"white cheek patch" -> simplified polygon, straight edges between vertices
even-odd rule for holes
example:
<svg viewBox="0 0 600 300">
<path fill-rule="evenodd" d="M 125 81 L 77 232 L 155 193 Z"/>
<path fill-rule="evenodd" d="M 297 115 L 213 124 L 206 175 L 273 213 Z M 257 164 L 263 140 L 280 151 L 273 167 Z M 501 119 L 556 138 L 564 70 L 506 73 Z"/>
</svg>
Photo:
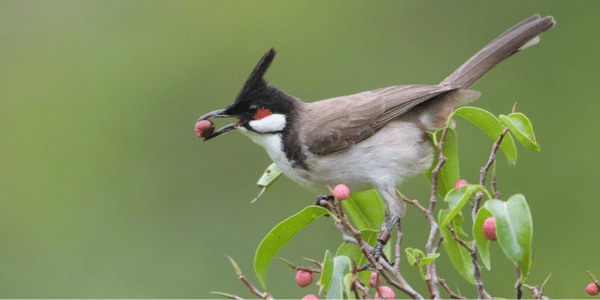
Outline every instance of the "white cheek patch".
<svg viewBox="0 0 600 300">
<path fill-rule="evenodd" d="M 277 132 L 281 131 L 285 128 L 286 124 L 286 119 L 285 115 L 281 114 L 273 114 L 259 120 L 254 120 L 249 122 L 250 127 L 256 131 L 262 133 Z"/>
</svg>

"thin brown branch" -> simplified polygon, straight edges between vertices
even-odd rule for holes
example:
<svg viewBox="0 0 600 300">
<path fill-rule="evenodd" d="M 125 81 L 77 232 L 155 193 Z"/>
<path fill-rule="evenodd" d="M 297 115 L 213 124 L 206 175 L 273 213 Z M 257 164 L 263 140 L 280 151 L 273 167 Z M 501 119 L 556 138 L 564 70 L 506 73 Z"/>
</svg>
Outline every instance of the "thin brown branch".
<svg viewBox="0 0 600 300">
<path fill-rule="evenodd" d="M 444 142 L 449 128 L 445 127 L 442 132 L 440 140 L 438 141 L 437 148 L 438 161 L 431 174 L 431 193 L 428 207 L 425 214 L 427 219 L 430 224 L 430 233 L 425 248 L 426 252 L 429 254 L 433 253 L 434 241 L 439 229 L 438 225 L 433 215 L 433 214 L 437 200 L 438 188 L 438 179 L 440 171 L 447 158 L 444 156 L 443 151 Z M 426 280 L 430 298 L 440 298 L 438 281 L 435 261 L 426 266 Z"/>
<path fill-rule="evenodd" d="M 495 161 L 497 152 L 503 139 L 510 129 L 506 128 L 501 132 L 498 138 L 494 143 L 487 161 L 480 171 L 480 176 L 479 185 L 486 187 L 486 182 L 487 174 L 490 168 Z M 481 269 L 479 264 L 477 255 L 478 251 L 477 245 L 475 241 L 473 242 L 471 258 L 472 257 L 474 269 L 474 280 L 475 278 L 478 294 L 478 298 L 482 299 L 486 299 L 490 297 L 483 287 L 483 282 L 481 278 Z M 475 221 L 477 213 L 480 209 L 483 197 L 483 192 L 478 192 L 475 197 L 475 200 L 472 211 L 472 220 Z M 495 183 L 495 178 L 493 180 Z"/>
<path fill-rule="evenodd" d="M 418 200 L 414 199 L 409 199 L 405 197 L 403 197 L 403 199 L 405 202 L 410 204 L 414 206 L 418 209 L 426 216 L 428 212 L 428 209 L 421 205 Z"/>
<path fill-rule="evenodd" d="M 411 287 L 401 275 L 381 257 L 379 258 L 379 262 L 375 259 L 371 253 L 372 249 L 362 238 L 361 233 L 350 224 L 345 213 L 342 204 L 337 206 L 340 221 L 347 233 L 355 238 L 361 250 L 369 262 L 388 283 L 415 299 L 423 299 L 423 297 Z M 398 282 L 392 279 L 384 270 L 384 269 L 392 273 Z"/>
<path fill-rule="evenodd" d="M 444 237 L 440 236 L 434 246 L 432 250 L 434 251 L 432 252 L 437 252 L 437 251 L 441 245 L 442 241 L 443 243 L 443 238 Z"/>
<path fill-rule="evenodd" d="M 522 299 L 523 290 L 522 289 L 523 285 L 522 280 L 522 272 L 520 268 L 516 266 L 516 270 L 517 280 L 515 284 L 516 295 L 516 299 Z"/>
<path fill-rule="evenodd" d="M 353 289 L 355 293 L 355 297 L 358 299 L 366 299 L 370 298 L 368 294 L 369 290 L 362 281 L 361 281 L 356 272 L 353 272 L 352 281 L 352 287 L 351 285 L 352 291 Z"/>
<path fill-rule="evenodd" d="M 533 294 L 535 299 L 539 299 L 539 300 L 547 298 L 543 295 L 544 291 L 544 286 L 539 287 L 537 286 L 532 286 L 525 284 L 523 284 L 524 287 L 530 290 Z"/>
<path fill-rule="evenodd" d="M 457 235 L 454 228 L 453 228 L 449 225 L 447 225 L 447 226 L 450 231 L 452 235 L 454 240 L 456 241 L 468 251 L 469 251 L 470 254 L 474 254 L 473 250 L 469 244 L 468 244 L 463 240 L 459 237 Z"/>
<path fill-rule="evenodd" d="M 274 299 L 269 293 L 263 292 L 262 292 L 251 283 L 243 274 L 241 270 L 237 264 L 233 259 L 232 257 L 228 256 L 227 257 L 228 259 L 232 265 L 236 274 L 241 281 L 246 285 L 251 293 L 262 299 L 266 299 L 270 300 Z"/>
<path fill-rule="evenodd" d="M 455 299 L 467 299 L 467 298 L 456 293 L 451 290 L 451 289 L 445 281 L 445 280 L 440 278 L 439 281 L 440 285 L 444 288 L 450 297 L 450 298 Z"/>
<path fill-rule="evenodd" d="M 399 219 L 396 225 L 397 227 L 397 237 L 395 245 L 395 252 L 394 267 L 399 273 L 400 262 L 402 253 L 401 252 L 401 246 L 403 239 L 403 233 L 401 227 L 401 219 Z"/>
</svg>

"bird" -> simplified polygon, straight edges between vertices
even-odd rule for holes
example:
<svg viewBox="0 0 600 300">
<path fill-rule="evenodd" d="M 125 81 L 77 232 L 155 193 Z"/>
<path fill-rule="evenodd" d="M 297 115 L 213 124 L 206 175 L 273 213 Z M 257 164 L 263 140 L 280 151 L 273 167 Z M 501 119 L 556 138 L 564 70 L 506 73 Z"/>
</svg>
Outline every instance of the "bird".
<svg viewBox="0 0 600 300">
<path fill-rule="evenodd" d="M 225 108 L 203 114 L 198 121 L 214 118 L 232 118 L 236 120 L 204 137 L 205 142 L 230 131 L 239 131 L 264 148 L 271 159 L 286 176 L 308 190 L 323 195 L 330 194 L 333 186 L 343 183 L 353 192 L 375 189 L 385 202 L 388 217 L 382 226 L 388 230 L 404 216 L 406 208 L 397 188 L 404 179 L 429 169 L 434 159 L 434 150 L 428 133 L 443 128 L 454 109 L 477 99 L 481 93 L 469 88 L 480 78 L 498 64 L 515 53 L 537 43 L 540 35 L 554 26 L 556 22 L 552 16 L 542 18 L 536 14 L 511 27 L 484 47 L 438 84 L 431 85 L 423 84 L 398 85 L 307 103 L 267 83 L 264 77 L 277 52 L 272 48 L 265 53 L 253 70 L 232 103 Z M 380 237 L 378 245 L 385 243 Z"/>
</svg>

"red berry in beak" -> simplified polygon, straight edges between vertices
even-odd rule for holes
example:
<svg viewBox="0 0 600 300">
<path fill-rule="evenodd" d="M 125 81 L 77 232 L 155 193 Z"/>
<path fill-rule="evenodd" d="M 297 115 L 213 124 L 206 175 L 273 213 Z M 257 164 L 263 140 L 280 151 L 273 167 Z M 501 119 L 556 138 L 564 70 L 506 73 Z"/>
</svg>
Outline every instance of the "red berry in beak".
<svg viewBox="0 0 600 300">
<path fill-rule="evenodd" d="M 198 137 L 206 138 L 212 135 L 214 131 L 215 127 L 211 120 L 201 120 L 196 123 L 194 130 L 196 133 Z"/>
<path fill-rule="evenodd" d="M 598 294 L 599 292 L 599 288 L 598 286 L 594 281 L 586 286 L 586 291 L 589 295 L 594 296 Z"/>
<path fill-rule="evenodd" d="M 492 217 L 488 217 L 483 223 L 483 232 L 486 237 L 490 240 L 495 241 L 497 240 L 496 231 L 496 223 L 495 218 Z"/>
</svg>

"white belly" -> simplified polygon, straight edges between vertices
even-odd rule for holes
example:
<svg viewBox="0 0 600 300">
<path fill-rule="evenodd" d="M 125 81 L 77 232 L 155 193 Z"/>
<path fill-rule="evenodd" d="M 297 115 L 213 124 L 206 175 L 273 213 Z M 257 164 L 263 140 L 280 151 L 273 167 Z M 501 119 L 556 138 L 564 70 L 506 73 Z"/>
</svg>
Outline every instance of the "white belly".
<svg viewBox="0 0 600 300">
<path fill-rule="evenodd" d="M 379 186 L 397 186 L 407 177 L 420 173 L 432 165 L 432 148 L 428 141 L 423 139 L 423 132 L 410 123 L 397 121 L 390 123 L 379 131 L 373 136 L 359 143 L 347 151 L 343 152 L 319 156 L 311 154 L 307 155 L 306 164 L 310 167 L 309 171 L 293 168 L 282 149 L 280 134 L 261 135 L 250 132 L 245 132 L 251 139 L 265 148 L 269 156 L 280 168 L 286 176 L 312 191 L 317 193 L 328 194 L 332 187 L 340 183 L 344 183 L 354 192 L 362 191 Z"/>
</svg>

